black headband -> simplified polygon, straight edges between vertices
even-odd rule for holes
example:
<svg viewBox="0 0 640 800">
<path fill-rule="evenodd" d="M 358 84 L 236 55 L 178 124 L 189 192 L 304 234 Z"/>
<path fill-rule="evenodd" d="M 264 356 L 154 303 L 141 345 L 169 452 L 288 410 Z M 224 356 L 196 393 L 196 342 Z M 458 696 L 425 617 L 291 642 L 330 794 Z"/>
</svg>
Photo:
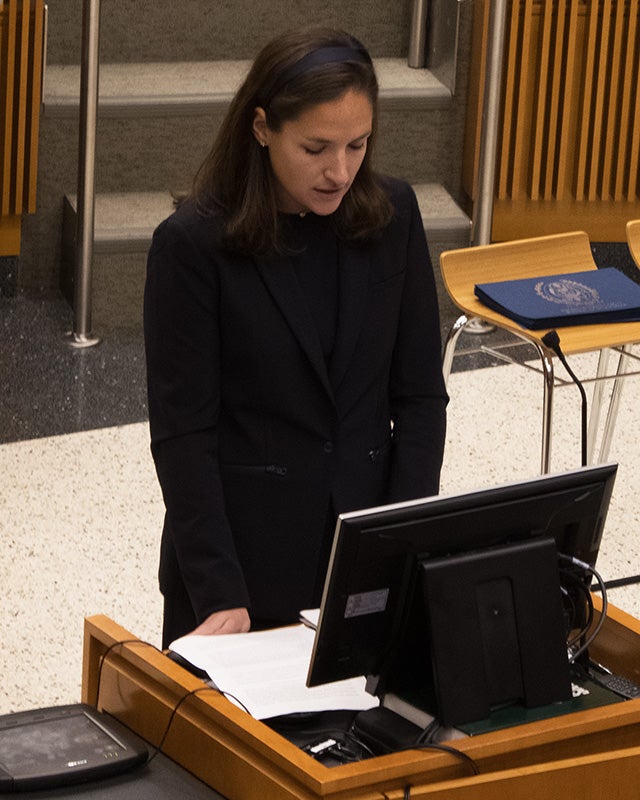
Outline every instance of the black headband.
<svg viewBox="0 0 640 800">
<path fill-rule="evenodd" d="M 301 75 L 318 67 L 331 63 L 356 62 L 360 63 L 371 64 L 371 59 L 367 52 L 362 48 L 346 46 L 338 46 L 334 47 L 323 47 L 312 51 L 300 59 L 283 72 L 280 77 L 274 84 L 264 100 L 265 106 L 290 82 Z"/>
</svg>

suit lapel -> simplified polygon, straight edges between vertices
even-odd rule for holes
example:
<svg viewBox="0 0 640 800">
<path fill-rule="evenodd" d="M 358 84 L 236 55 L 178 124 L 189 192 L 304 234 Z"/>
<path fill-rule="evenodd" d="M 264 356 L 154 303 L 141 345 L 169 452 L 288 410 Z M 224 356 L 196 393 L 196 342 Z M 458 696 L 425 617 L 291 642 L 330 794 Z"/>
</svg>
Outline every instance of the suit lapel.
<svg viewBox="0 0 640 800">
<path fill-rule="evenodd" d="M 363 322 L 366 305 L 370 266 L 370 256 L 367 249 L 339 243 L 339 310 L 335 344 L 329 370 L 326 365 L 316 327 L 310 314 L 292 264 L 287 257 L 276 258 L 258 257 L 255 261 L 266 285 L 329 395 L 334 399 L 335 393 L 346 374 L 353 356 Z"/>
<path fill-rule="evenodd" d="M 333 393 L 318 334 L 291 262 L 287 257 L 272 258 L 268 257 L 256 257 L 255 261 L 258 269 L 268 289 L 281 311 L 294 335 L 329 395 L 333 398 Z"/>
</svg>

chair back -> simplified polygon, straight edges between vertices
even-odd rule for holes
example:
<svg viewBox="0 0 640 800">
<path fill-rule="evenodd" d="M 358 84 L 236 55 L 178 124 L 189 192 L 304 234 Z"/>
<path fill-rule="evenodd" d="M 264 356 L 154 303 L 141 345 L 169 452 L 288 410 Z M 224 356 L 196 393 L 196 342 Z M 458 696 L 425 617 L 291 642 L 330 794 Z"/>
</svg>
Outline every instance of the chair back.
<svg viewBox="0 0 640 800">
<path fill-rule="evenodd" d="M 446 288 L 454 302 L 465 310 L 475 309 L 477 302 L 474 295 L 474 284 L 488 282 L 583 271 L 598 268 L 593 259 L 588 233 L 577 231 L 465 248 L 443 252 L 440 257 L 441 271 Z"/>
<path fill-rule="evenodd" d="M 640 269 L 640 219 L 629 221 L 626 226 L 627 243 L 630 253 L 638 268 Z"/>
</svg>

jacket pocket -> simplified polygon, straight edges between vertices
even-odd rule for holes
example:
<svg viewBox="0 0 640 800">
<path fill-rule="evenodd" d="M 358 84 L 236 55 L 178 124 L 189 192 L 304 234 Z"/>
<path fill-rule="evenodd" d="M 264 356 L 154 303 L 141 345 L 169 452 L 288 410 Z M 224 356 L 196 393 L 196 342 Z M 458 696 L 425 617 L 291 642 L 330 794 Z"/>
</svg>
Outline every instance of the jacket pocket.
<svg viewBox="0 0 640 800">
<path fill-rule="evenodd" d="M 372 449 L 368 452 L 368 460 L 374 463 L 380 458 L 386 455 L 390 451 L 392 444 L 392 437 L 391 437 L 380 446 Z"/>
<path fill-rule="evenodd" d="M 254 474 L 255 476 L 262 474 L 270 475 L 276 477 L 286 477 L 288 470 L 287 466 L 275 464 L 263 465 L 244 465 L 228 464 L 222 466 L 230 472 L 241 473 L 248 475 Z"/>
</svg>

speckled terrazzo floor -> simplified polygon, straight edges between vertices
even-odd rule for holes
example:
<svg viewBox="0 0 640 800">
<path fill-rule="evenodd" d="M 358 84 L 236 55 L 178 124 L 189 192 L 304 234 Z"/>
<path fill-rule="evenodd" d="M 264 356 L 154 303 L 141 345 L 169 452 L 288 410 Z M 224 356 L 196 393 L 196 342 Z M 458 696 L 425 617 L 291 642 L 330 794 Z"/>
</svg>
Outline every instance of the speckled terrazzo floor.
<svg viewBox="0 0 640 800">
<path fill-rule="evenodd" d="M 161 605 L 156 582 L 157 553 L 163 507 L 148 449 L 142 344 L 138 330 L 108 331 L 98 348 L 73 352 L 61 341 L 70 315 L 60 300 L 0 300 L 0 373 L 4 376 L 0 409 L 0 584 L 4 589 L 0 612 L 0 713 L 45 705 L 78 701 L 80 694 L 83 617 L 99 612 L 111 616 L 140 638 L 159 644 Z M 451 493 L 532 476 L 538 473 L 541 383 L 539 376 L 515 366 L 474 369 L 468 358 L 457 363 L 449 385 L 451 397 L 448 436 L 442 482 L 442 492 Z M 610 455 L 620 466 L 598 567 L 607 581 L 640 573 L 639 509 L 635 493 L 640 454 L 636 377 L 626 383 Z M 572 386 L 557 391 L 552 464 L 554 472 L 572 468 L 579 464 L 578 393 Z M 610 601 L 640 618 L 640 585 L 611 590 Z M 590 356 L 571 361 L 579 375 L 585 375 Z"/>
</svg>

